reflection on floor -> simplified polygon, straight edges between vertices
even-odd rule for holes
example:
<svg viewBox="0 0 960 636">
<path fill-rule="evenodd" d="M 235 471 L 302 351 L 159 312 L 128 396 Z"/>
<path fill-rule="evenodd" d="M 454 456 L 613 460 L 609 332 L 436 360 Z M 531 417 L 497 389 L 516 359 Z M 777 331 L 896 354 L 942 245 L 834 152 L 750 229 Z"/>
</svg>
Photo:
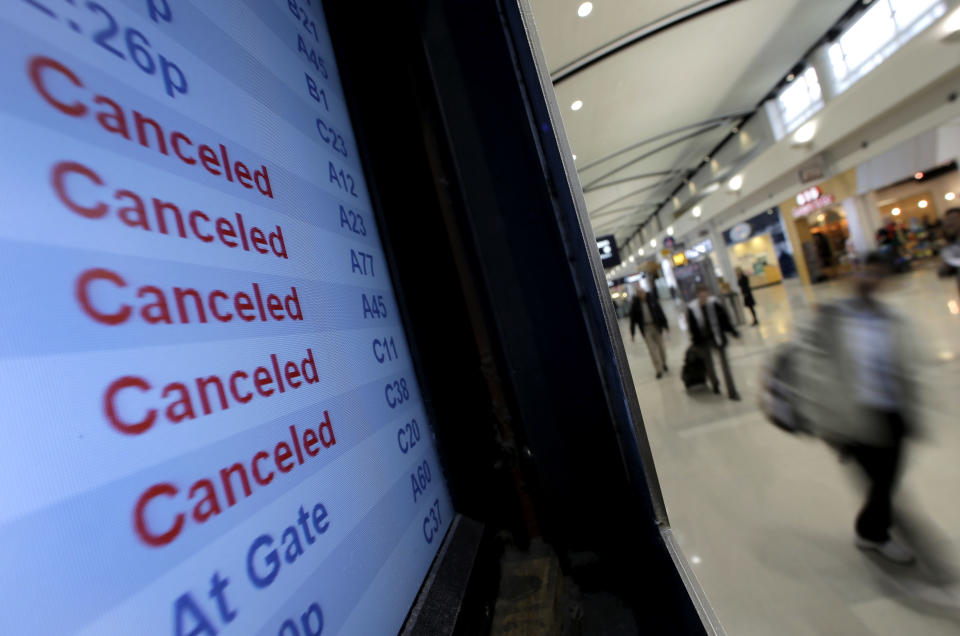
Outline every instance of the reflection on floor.
<svg viewBox="0 0 960 636">
<path fill-rule="evenodd" d="M 955 281 L 937 279 L 931 270 L 921 270 L 896 279 L 884 295 L 888 302 L 910 318 L 916 327 L 918 351 L 927 362 L 921 379 L 925 395 L 926 437 L 911 446 L 898 502 L 905 507 L 903 532 L 926 547 L 919 567 L 889 566 L 853 548 L 852 522 L 862 500 L 854 474 L 822 443 L 785 434 L 765 421 L 756 406 L 759 369 L 773 346 L 789 337 L 795 325 L 809 314 L 810 303 L 844 294 L 843 284 L 827 283 L 808 289 L 787 284 L 755 291 L 760 327 L 741 326 L 742 338 L 730 346 L 731 365 L 743 402 L 731 402 L 723 395 L 686 393 L 679 376 L 688 339 L 677 311 L 665 300 L 672 327 L 667 341 L 669 374 L 657 381 L 642 338 L 631 343 L 626 321 L 620 324 L 672 527 L 725 628 L 730 636 L 893 635 L 929 636 L 960 633 L 960 568 L 951 564 L 960 557 L 960 415 L 960 319 Z"/>
</svg>

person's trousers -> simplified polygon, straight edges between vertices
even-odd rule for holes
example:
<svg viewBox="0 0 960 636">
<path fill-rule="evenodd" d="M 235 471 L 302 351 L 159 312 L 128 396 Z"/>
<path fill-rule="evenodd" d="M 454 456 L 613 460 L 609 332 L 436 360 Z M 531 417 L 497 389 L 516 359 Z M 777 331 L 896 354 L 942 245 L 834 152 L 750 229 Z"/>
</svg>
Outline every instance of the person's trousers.
<svg viewBox="0 0 960 636">
<path fill-rule="evenodd" d="M 725 347 L 712 344 L 704 345 L 697 348 L 698 352 L 705 363 L 708 379 L 712 387 L 716 389 L 719 385 L 719 381 L 717 377 L 713 360 L 712 352 L 716 351 L 720 360 L 725 385 L 729 397 L 734 398 L 738 396 L 727 357 Z"/>
<path fill-rule="evenodd" d="M 856 520 L 855 528 L 858 535 L 864 539 L 881 543 L 890 539 L 889 530 L 892 524 L 892 500 L 900 469 L 905 424 L 901 414 L 893 412 L 877 412 L 877 426 L 890 428 L 892 444 L 888 446 L 854 445 L 847 448 L 848 452 L 867 476 L 869 484 L 866 500 Z"/>
<path fill-rule="evenodd" d="M 651 324 L 645 325 L 643 336 L 654 368 L 657 373 L 663 373 L 666 369 L 666 357 L 662 333 L 655 325 Z"/>
</svg>

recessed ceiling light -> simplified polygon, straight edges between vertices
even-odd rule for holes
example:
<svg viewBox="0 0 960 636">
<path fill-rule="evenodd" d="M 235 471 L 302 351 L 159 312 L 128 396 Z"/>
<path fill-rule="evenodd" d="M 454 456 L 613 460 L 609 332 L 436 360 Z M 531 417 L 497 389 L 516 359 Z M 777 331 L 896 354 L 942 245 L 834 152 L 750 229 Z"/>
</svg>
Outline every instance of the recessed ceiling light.
<svg viewBox="0 0 960 636">
<path fill-rule="evenodd" d="M 580 100 L 575 100 L 571 105 L 571 110 L 576 111 L 580 110 L 583 106 L 583 102 Z"/>
<path fill-rule="evenodd" d="M 953 201 L 956 197 L 956 194 L 953 192 L 949 192 L 944 195 L 945 200 L 949 201 Z"/>
<path fill-rule="evenodd" d="M 924 172 L 920 171 L 919 171 L 915 173 L 914 178 L 917 180 L 922 180 L 924 177 Z"/>
<path fill-rule="evenodd" d="M 629 260 L 631 263 L 635 262 L 635 260 L 634 256 L 631 255 L 629 258 Z"/>
<path fill-rule="evenodd" d="M 786 78 L 787 82 L 792 82 L 796 77 L 794 73 L 790 73 Z"/>
<path fill-rule="evenodd" d="M 815 135 L 816 131 L 816 123 L 812 121 L 806 123 L 797 130 L 793 138 L 796 144 L 805 144 L 811 141 Z"/>
<path fill-rule="evenodd" d="M 891 211 L 892 216 L 897 216 L 901 214 L 901 209 L 898 207 L 894 207 Z"/>
<path fill-rule="evenodd" d="M 578 16 L 582 18 L 586 17 L 592 12 L 593 6 L 592 2 L 584 2 L 578 6 Z"/>
<path fill-rule="evenodd" d="M 574 161 L 577 159 L 577 155 L 575 154 L 573 154 L 572 157 Z"/>
<path fill-rule="evenodd" d="M 738 191 L 742 188 L 743 182 L 743 175 L 736 175 L 730 179 L 728 183 L 728 187 L 733 191 Z"/>
<path fill-rule="evenodd" d="M 656 239 L 652 239 L 650 242 L 650 244 L 651 248 L 655 248 L 657 244 L 657 243 Z"/>
<path fill-rule="evenodd" d="M 673 226 L 668 226 L 666 232 L 669 236 L 673 236 L 674 234 L 674 230 Z"/>
<path fill-rule="evenodd" d="M 923 199 L 923 200 L 918 201 L 918 207 L 922 209 L 924 209 L 928 207 L 929 203 L 927 200 Z"/>
<path fill-rule="evenodd" d="M 644 255 L 644 249 L 642 248 L 640 248 L 638 252 L 639 257 Z"/>
<path fill-rule="evenodd" d="M 692 213 L 695 218 L 696 218 L 700 217 L 702 213 L 702 210 L 700 206 L 696 206 L 692 209 Z"/>
</svg>

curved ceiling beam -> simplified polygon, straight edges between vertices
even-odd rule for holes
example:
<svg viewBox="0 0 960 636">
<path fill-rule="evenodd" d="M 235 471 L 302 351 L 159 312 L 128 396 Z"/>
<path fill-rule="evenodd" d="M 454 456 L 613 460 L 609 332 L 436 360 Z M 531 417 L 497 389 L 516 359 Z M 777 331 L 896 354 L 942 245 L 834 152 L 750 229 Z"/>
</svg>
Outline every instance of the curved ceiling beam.
<svg viewBox="0 0 960 636">
<path fill-rule="evenodd" d="M 672 140 L 648 151 L 613 169 L 594 179 L 590 182 L 583 186 L 584 192 L 593 189 L 607 178 L 614 175 L 632 165 L 648 158 L 673 146 L 701 135 L 720 126 L 720 123 L 710 127 L 687 134 Z"/>
<path fill-rule="evenodd" d="M 632 228 L 637 224 L 634 222 L 623 222 L 618 221 L 600 225 L 599 225 L 594 228 L 595 232 L 617 233 L 620 230 L 626 228 Z"/>
<path fill-rule="evenodd" d="M 641 193 L 660 187 L 662 183 L 656 183 L 651 186 L 647 186 L 633 191 L 608 202 L 594 209 L 589 213 L 593 214 L 602 211 L 619 202 Z"/>
<path fill-rule="evenodd" d="M 598 48 L 563 66 L 551 74 L 551 81 L 556 85 L 582 71 L 629 47 L 666 30 L 698 17 L 705 15 L 712 11 L 734 3 L 740 0 L 701 0 L 681 9 L 640 27 Z"/>
<path fill-rule="evenodd" d="M 612 216 L 614 217 L 600 220 L 598 217 L 591 217 L 591 224 L 596 224 L 597 227 L 602 227 L 621 222 L 627 219 L 635 219 L 640 210 L 632 210 L 628 211 L 622 211 Z"/>
<path fill-rule="evenodd" d="M 655 208 L 659 206 L 660 202 L 643 202 L 640 203 L 605 211 L 598 214 L 590 214 L 590 219 L 611 215 L 619 212 L 634 211 L 639 211 L 645 208 Z"/>
<path fill-rule="evenodd" d="M 709 118 L 701 121 L 682 126 L 678 128 L 658 134 L 635 143 L 577 168 L 579 174 L 637 148 L 673 135 L 688 131 L 695 128 L 708 127 L 712 129 L 717 126 L 735 121 L 750 113 L 752 111 L 742 111 Z"/>
<path fill-rule="evenodd" d="M 670 177 L 685 173 L 688 169 L 677 169 L 647 173 L 637 175 L 619 180 L 611 181 L 590 187 L 584 187 L 583 190 L 586 193 L 621 184 L 639 180 L 660 177 Z M 669 180 L 662 179 L 657 183 L 664 183 Z"/>
</svg>

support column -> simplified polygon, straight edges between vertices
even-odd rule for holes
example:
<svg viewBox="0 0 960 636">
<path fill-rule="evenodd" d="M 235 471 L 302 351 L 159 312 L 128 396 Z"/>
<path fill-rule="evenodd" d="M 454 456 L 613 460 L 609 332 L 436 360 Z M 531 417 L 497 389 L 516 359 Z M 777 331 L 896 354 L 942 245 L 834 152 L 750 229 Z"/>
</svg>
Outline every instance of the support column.
<svg viewBox="0 0 960 636">
<path fill-rule="evenodd" d="M 805 288 L 809 288 L 811 284 L 811 280 L 802 241 L 800 237 L 796 226 L 796 222 L 792 214 L 792 208 L 788 213 L 784 214 L 781 210 L 781 221 L 791 245 L 799 279 L 803 284 Z"/>
<path fill-rule="evenodd" d="M 883 225 L 883 218 L 880 214 L 880 207 L 877 203 L 877 196 L 876 192 L 868 192 L 857 197 L 857 206 L 860 211 L 860 217 L 863 221 L 863 228 L 867 235 L 867 249 L 873 250 L 877 249 L 877 232 Z"/>
<path fill-rule="evenodd" d="M 842 204 L 846 217 L 852 241 L 857 252 L 862 253 L 870 251 L 876 248 L 876 231 L 880 226 L 880 218 L 873 192 L 866 195 L 859 195 L 845 199 Z"/>
<path fill-rule="evenodd" d="M 713 249 L 725 281 L 732 289 L 736 289 L 736 278 L 726 245 L 721 232 L 716 226 L 713 221 L 708 224 L 710 237 L 713 245 Z"/>
</svg>

